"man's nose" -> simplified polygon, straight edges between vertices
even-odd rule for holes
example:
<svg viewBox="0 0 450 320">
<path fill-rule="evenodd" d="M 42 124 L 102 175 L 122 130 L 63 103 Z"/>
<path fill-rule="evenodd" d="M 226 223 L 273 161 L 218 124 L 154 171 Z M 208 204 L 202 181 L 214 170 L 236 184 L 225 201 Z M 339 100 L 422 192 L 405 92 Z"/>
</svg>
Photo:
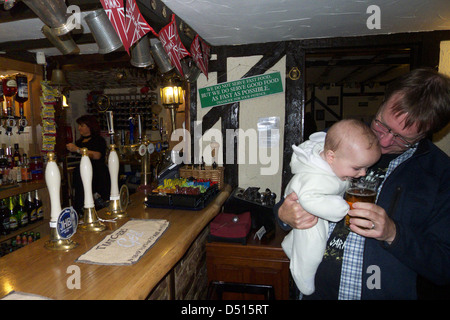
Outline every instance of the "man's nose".
<svg viewBox="0 0 450 320">
<path fill-rule="evenodd" d="M 386 147 L 391 146 L 394 142 L 394 137 L 391 133 L 387 132 L 388 133 L 379 133 L 378 138 L 379 136 L 379 142 L 382 147 Z"/>
</svg>

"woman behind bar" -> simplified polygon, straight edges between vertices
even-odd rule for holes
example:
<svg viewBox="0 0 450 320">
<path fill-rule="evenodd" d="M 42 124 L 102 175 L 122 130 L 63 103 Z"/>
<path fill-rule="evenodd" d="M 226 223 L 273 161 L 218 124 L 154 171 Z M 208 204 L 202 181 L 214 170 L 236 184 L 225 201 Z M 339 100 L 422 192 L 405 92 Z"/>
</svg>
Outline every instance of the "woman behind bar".
<svg viewBox="0 0 450 320">
<path fill-rule="evenodd" d="M 89 115 L 84 115 L 75 120 L 78 124 L 78 129 L 81 136 L 74 144 L 70 143 L 66 145 L 68 150 L 80 154 L 83 147 L 88 149 L 88 155 L 91 161 L 93 170 L 92 190 L 96 204 L 96 209 L 99 209 L 105 206 L 105 202 L 109 200 L 110 188 L 110 178 L 108 169 L 105 162 L 106 152 L 107 148 L 105 139 L 100 134 L 100 126 L 95 116 Z M 83 213 L 84 201 L 84 189 L 80 174 L 80 168 L 78 164 L 73 173 L 73 184 L 75 192 L 74 199 L 74 208 L 80 216 Z M 96 200 L 96 192 L 101 197 Z"/>
</svg>

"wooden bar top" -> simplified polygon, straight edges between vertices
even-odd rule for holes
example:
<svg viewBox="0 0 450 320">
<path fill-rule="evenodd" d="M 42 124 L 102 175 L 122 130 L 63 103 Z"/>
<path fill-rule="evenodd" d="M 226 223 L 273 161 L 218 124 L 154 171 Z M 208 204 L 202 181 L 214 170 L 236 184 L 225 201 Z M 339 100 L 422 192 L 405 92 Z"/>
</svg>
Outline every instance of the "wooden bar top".
<svg viewBox="0 0 450 320">
<path fill-rule="evenodd" d="M 52 251 L 44 248 L 44 244 L 50 237 L 45 237 L 5 256 L 0 259 L 0 298 L 13 290 L 15 291 L 36 294 L 53 299 L 63 300 L 80 299 L 145 299 L 154 287 L 173 267 L 182 257 L 195 239 L 220 210 L 222 205 L 228 197 L 231 191 L 231 186 L 225 186 L 221 193 L 205 208 L 199 211 L 147 208 L 143 203 L 145 194 L 137 193 L 130 197 L 131 201 L 127 210 L 129 217 L 112 223 L 107 223 L 107 230 L 97 233 L 78 230 L 72 239 L 78 243 L 78 247 L 69 251 Z M 147 253 L 136 263 L 130 266 L 113 266 L 97 265 L 75 262 L 77 258 L 125 223 L 129 218 L 150 219 L 165 219 L 171 222 L 167 230 Z M 81 289 L 69 289 L 67 283 L 72 275 L 71 265 L 79 266 L 81 275 Z M 103 208 L 98 214 L 102 213 Z"/>
</svg>

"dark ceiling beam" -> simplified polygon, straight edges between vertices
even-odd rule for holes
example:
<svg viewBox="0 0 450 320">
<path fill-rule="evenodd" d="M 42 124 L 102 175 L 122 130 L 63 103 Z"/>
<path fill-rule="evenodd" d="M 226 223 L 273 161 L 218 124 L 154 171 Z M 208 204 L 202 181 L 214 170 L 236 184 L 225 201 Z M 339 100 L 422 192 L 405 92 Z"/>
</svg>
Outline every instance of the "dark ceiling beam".
<svg viewBox="0 0 450 320">
<path fill-rule="evenodd" d="M 347 59 L 343 58 L 342 60 L 337 60 L 334 66 L 335 67 L 360 66 L 362 66 L 374 63 L 371 59 Z M 402 57 L 387 57 L 377 62 L 377 64 L 391 65 L 404 64 L 408 64 L 410 61 L 410 55 Z M 310 61 L 306 60 L 306 67 L 326 67 L 330 65 L 328 60 Z"/>
<path fill-rule="evenodd" d="M 319 77 L 318 79 L 319 83 L 322 83 L 326 81 L 325 79 L 327 79 L 330 73 L 342 57 L 340 54 L 333 54 L 330 60 L 327 61 L 327 64 L 325 69 Z"/>
<path fill-rule="evenodd" d="M 90 54 L 78 55 L 56 56 L 52 59 L 53 63 L 61 66 L 64 71 L 78 71 L 83 69 L 90 70 L 98 70 L 105 69 L 105 65 L 108 65 L 108 68 L 119 67 L 131 67 L 130 58 L 127 52 L 123 49 L 118 51 L 117 51 L 106 54 Z"/>
<path fill-rule="evenodd" d="M 393 70 L 396 70 L 394 69 L 404 66 L 402 65 L 391 65 L 393 66 L 389 66 L 384 70 L 375 74 L 370 77 L 365 79 L 363 82 L 368 83 L 373 82 L 377 82 L 376 79 L 384 76 Z"/>
<path fill-rule="evenodd" d="M 380 52 L 371 59 L 369 59 L 369 61 L 367 65 L 361 65 L 355 68 L 354 70 L 343 77 L 338 81 L 336 82 L 339 84 L 351 81 L 351 79 L 360 74 L 368 69 L 368 67 L 380 64 L 386 57 L 387 56 L 384 52 Z"/>
</svg>

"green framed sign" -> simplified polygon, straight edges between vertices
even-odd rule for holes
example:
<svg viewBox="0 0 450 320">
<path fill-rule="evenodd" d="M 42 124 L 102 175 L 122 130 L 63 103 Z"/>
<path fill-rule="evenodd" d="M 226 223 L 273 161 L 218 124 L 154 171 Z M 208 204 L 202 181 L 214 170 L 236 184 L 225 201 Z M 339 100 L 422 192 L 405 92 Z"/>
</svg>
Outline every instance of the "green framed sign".
<svg viewBox="0 0 450 320">
<path fill-rule="evenodd" d="M 199 89 L 199 94 L 202 108 L 218 106 L 244 100 L 256 98 L 283 92 L 283 89 L 280 72 L 274 72 L 274 73 L 258 75 L 234 81 L 222 83 L 215 85 L 202 88 Z"/>
</svg>

